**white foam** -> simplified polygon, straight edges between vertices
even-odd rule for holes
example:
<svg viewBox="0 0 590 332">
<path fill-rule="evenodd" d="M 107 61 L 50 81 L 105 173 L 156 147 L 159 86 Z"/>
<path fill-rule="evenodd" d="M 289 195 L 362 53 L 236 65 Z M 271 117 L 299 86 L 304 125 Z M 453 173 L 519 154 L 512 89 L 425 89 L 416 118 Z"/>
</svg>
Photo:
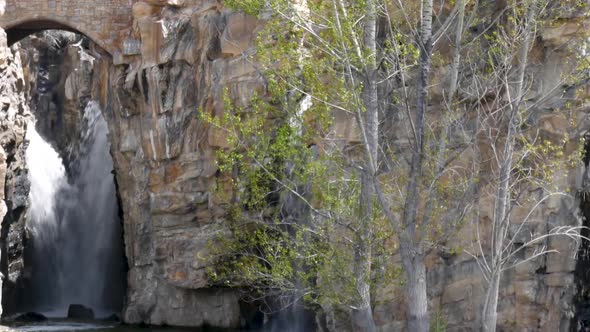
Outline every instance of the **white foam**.
<svg viewBox="0 0 590 332">
<path fill-rule="evenodd" d="M 51 323 L 40 325 L 21 326 L 14 329 L 23 332 L 47 332 L 60 331 L 58 332 L 67 331 L 72 331 L 93 330 L 113 328 L 115 326 L 106 325 L 102 325 L 79 323 L 63 323 Z"/>
</svg>

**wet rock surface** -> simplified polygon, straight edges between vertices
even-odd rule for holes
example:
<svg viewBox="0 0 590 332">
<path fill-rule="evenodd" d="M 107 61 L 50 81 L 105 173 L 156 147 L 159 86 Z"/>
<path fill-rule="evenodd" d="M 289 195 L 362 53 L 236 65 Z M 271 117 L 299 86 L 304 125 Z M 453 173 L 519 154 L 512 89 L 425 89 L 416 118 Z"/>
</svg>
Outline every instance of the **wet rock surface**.
<svg viewBox="0 0 590 332">
<path fill-rule="evenodd" d="M 34 312 L 26 312 L 28 313 L 21 314 L 14 318 L 14 321 L 19 322 L 42 322 L 47 320 L 47 317 L 42 314 Z"/>
<path fill-rule="evenodd" d="M 2 301 L 3 307 L 10 311 L 11 305 L 5 304 L 18 302 L 13 289 L 23 286 L 21 282 L 24 271 L 23 252 L 26 241 L 24 217 L 28 203 L 28 194 L 30 185 L 27 176 L 27 168 L 25 162 L 25 153 L 26 145 L 25 136 L 27 124 L 32 118 L 28 105 L 27 79 L 22 70 L 22 61 L 19 53 L 7 47 L 6 34 L 0 28 L 0 187 L 5 189 L 0 192 L 1 244 L 1 270 L 3 277 L 3 296 Z"/>
<path fill-rule="evenodd" d="M 6 51 L 8 69 L 2 71 L 8 84 L 1 86 L 6 90 L 2 91 L 3 100 L 8 100 L 10 107 L 3 118 L 11 122 L 2 127 L 5 140 L 3 144 L 11 149 L 7 159 L 10 164 L 6 177 L 7 214 L 2 225 L 2 264 L 3 272 L 7 277 L 3 289 L 3 306 L 7 314 L 31 310 L 24 305 L 31 300 L 26 291 L 31 288 L 32 272 L 31 262 L 26 261 L 27 252 L 31 251 L 32 244 L 26 221 L 30 186 L 24 155 L 28 143 L 23 135 L 28 124 L 36 124 L 37 129 L 59 152 L 69 167 L 79 145 L 76 139 L 80 137 L 82 111 L 90 97 L 92 70 L 92 57 L 83 49 L 84 37 L 68 32 L 52 31 L 35 35 Z"/>
<path fill-rule="evenodd" d="M 95 317 L 94 313 L 92 309 L 80 304 L 71 304 L 68 308 L 67 317 L 68 319 L 81 320 L 93 320 Z"/>
<path fill-rule="evenodd" d="M 88 39 L 81 35 L 65 31 L 56 30 L 42 32 L 31 36 L 19 43 L 18 48 L 23 60 L 23 69 L 27 76 L 27 88 L 30 94 L 30 109 L 36 120 L 36 131 L 58 151 L 64 160 L 65 167 L 70 170 L 72 161 L 79 152 L 78 140 L 81 134 L 83 111 L 91 98 L 94 58 L 90 53 Z"/>
</svg>

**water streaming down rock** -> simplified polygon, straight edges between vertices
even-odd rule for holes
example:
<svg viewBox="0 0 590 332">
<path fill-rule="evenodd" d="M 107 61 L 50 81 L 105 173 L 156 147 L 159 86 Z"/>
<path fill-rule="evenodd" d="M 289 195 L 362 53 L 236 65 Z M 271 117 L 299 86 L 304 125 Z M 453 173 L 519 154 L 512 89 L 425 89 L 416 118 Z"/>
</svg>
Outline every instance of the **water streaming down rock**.
<svg viewBox="0 0 590 332">
<path fill-rule="evenodd" d="M 62 161 L 57 152 L 32 129 L 28 133 L 30 144 L 27 150 L 27 161 L 30 171 L 31 190 L 30 197 L 31 208 L 28 224 L 33 243 L 29 258 L 32 269 L 32 283 L 29 296 L 30 310 L 40 311 L 58 317 L 65 317 L 69 304 L 81 304 L 92 308 L 99 317 L 120 311 L 124 294 L 125 266 L 122 247 L 121 223 L 107 135 L 108 129 L 97 102 L 90 102 L 84 111 L 84 120 L 78 155 L 71 163 L 68 177 Z"/>
</svg>

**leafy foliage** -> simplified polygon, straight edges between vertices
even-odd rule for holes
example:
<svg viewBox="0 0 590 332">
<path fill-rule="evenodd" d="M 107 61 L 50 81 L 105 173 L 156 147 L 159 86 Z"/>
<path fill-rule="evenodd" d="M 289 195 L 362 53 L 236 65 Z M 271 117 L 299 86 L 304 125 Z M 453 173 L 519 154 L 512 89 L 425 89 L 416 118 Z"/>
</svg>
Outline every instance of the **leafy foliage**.
<svg viewBox="0 0 590 332">
<path fill-rule="evenodd" d="M 218 151 L 219 168 L 223 172 L 232 172 L 235 196 L 232 218 L 232 237 L 211 245 L 224 263 L 209 272 L 214 282 L 221 285 L 241 287 L 247 285 L 255 298 L 280 298 L 283 306 L 303 298 L 305 303 L 326 307 L 336 306 L 347 310 L 357 304 L 359 295 L 353 270 L 354 246 L 358 242 L 360 181 L 357 173 L 358 164 L 363 158 L 334 133 L 334 109 L 348 114 L 364 107 L 359 97 L 360 85 L 351 90 L 350 77 L 342 63 L 343 57 L 355 67 L 361 67 L 372 55 L 348 53 L 354 43 L 353 34 L 362 34 L 361 26 L 354 23 L 363 17 L 365 2 L 350 2 L 346 10 L 349 17 L 338 24 L 335 20 L 332 1 L 309 2 L 307 9 L 296 12 L 288 0 L 267 1 L 226 1 L 226 5 L 253 14 L 275 13 L 266 19 L 265 29 L 257 36 L 254 63 L 265 78 L 266 90 L 264 95 L 255 95 L 246 107 L 238 107 L 226 92 L 224 115 L 220 117 L 201 113 L 202 120 L 226 133 L 229 148 Z M 368 240 L 378 258 L 372 266 L 376 272 L 368 282 L 392 283 L 399 278 L 399 271 L 390 262 L 395 249 L 392 232 L 379 212 L 370 217 L 374 235 Z M 417 55 L 416 47 L 403 47 L 403 56 L 415 59 Z M 300 26 L 305 23 L 297 15 L 307 15 L 305 24 L 312 24 L 315 36 Z"/>
<path fill-rule="evenodd" d="M 557 173 L 580 163 L 580 142 L 567 134 L 554 136 L 534 127 L 544 96 L 527 99 L 535 87 L 528 55 L 536 40 L 528 40 L 537 24 L 554 25 L 551 12 L 560 8 L 540 0 L 538 8 L 544 8 L 546 15 L 531 16 L 532 1 L 508 0 L 497 6 L 492 2 L 452 1 L 435 8 L 431 16 L 435 16 L 432 43 L 442 40 L 452 48 L 438 47 L 430 51 L 423 39 L 424 5 L 432 2 L 339 1 L 227 0 L 226 6 L 263 18 L 266 27 L 256 36 L 255 55 L 248 59 L 264 78 L 265 88 L 242 107 L 226 93 L 224 115 L 201 114 L 204 121 L 226 133 L 228 148 L 217 151 L 220 171 L 233 176 L 232 238 L 221 237 L 215 247 L 223 263 L 209 273 L 216 284 L 238 287 L 247 286 L 256 299 L 274 297 L 284 305 L 303 299 L 305 303 L 325 308 L 356 309 L 362 280 L 376 289 L 376 285 L 408 282 L 413 266 L 404 266 L 406 281 L 391 257 L 399 251 L 418 256 L 413 262 L 424 265 L 424 257 L 435 248 L 457 255 L 466 252 L 465 243 L 449 244 L 447 240 L 472 219 L 478 224 L 478 200 L 486 195 L 507 208 L 495 231 L 508 227 L 510 207 L 529 203 L 527 192 L 538 189 L 549 196 L 560 190 L 553 185 Z M 364 95 L 371 83 L 378 85 L 378 162 L 371 166 L 363 117 L 371 110 Z M 379 18 L 376 50 L 361 44 L 372 2 Z M 581 56 L 576 63 L 580 75 L 571 74 L 563 78 L 563 84 L 575 88 L 589 75 L 587 56 Z M 357 142 L 338 131 L 338 117 L 357 119 Z M 364 259 L 370 268 L 369 276 L 358 273 L 360 247 L 367 246 Z M 369 172 L 374 189 L 368 199 L 363 202 L 363 180 Z M 429 68 L 431 63 L 437 69 L 443 68 L 450 74 L 431 83 Z M 571 122 L 571 103 L 554 112 Z M 432 326 L 436 330 L 446 329 L 443 319 Z M 372 207 L 370 215 L 363 215 L 364 202 Z M 567 1 L 576 10 L 583 10 L 585 5 Z M 420 116 L 420 98 L 427 105 Z M 480 248 L 479 259 L 490 256 Z M 510 246 L 510 238 L 498 244 Z M 421 84 L 426 92 L 420 97 Z"/>
</svg>

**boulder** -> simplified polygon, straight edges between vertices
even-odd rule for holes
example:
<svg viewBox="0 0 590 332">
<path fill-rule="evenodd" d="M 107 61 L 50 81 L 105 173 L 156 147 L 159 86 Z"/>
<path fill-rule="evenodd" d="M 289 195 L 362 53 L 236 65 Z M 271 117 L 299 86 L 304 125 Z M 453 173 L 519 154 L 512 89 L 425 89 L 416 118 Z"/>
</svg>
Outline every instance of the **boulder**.
<svg viewBox="0 0 590 332">
<path fill-rule="evenodd" d="M 28 312 L 18 315 L 15 319 L 15 321 L 22 322 L 39 322 L 46 321 L 47 317 L 42 314 L 34 312 Z"/>
<path fill-rule="evenodd" d="M 93 310 L 80 304 L 71 304 L 68 309 L 68 313 L 67 318 L 69 319 L 73 319 L 90 320 L 94 319 L 94 314 Z"/>
<path fill-rule="evenodd" d="M 119 323 L 121 323 L 121 319 L 119 315 L 114 313 L 107 317 L 103 319 L 102 320 L 106 322 Z"/>
</svg>

